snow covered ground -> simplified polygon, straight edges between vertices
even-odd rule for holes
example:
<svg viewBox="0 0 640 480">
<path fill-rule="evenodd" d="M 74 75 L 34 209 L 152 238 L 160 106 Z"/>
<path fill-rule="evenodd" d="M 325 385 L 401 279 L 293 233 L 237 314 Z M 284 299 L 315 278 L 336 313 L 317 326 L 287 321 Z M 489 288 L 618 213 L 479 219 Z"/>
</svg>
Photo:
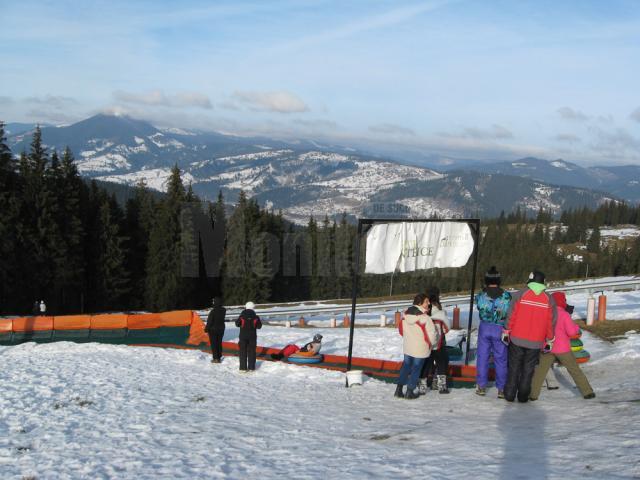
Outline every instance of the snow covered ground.
<svg viewBox="0 0 640 480">
<path fill-rule="evenodd" d="M 459 478 L 463 477 L 536 479 L 551 478 L 640 478 L 640 438 L 636 427 L 640 421 L 640 332 L 630 332 L 614 345 L 585 332 L 582 340 L 593 357 L 583 368 L 598 395 L 595 400 L 583 401 L 564 369 L 556 369 L 560 390 L 543 391 L 539 401 L 523 405 L 499 401 L 493 388 L 484 399 L 467 389 L 454 389 L 450 395 L 431 393 L 413 402 L 393 399 L 393 385 L 369 379 L 362 385 L 346 389 L 342 373 L 273 362 L 259 362 L 256 373 L 239 374 L 237 358 L 227 356 L 219 366 L 209 363 L 209 355 L 198 351 L 92 344 L 54 343 L 0 347 L 0 478 L 74 479 L 89 478 L 283 478 Z M 267 325 L 259 333 L 258 344 L 274 347 L 308 342 L 315 333 L 323 333 L 323 353 L 347 354 L 348 328 L 328 328 L 328 318 L 318 317 L 316 328 L 289 328 Z M 356 328 L 353 355 L 374 358 L 401 359 L 401 340 L 395 328 Z M 640 292 L 609 292 L 609 308 L 612 318 L 640 318 Z M 586 308 L 586 294 L 576 294 L 569 297 L 580 317 Z M 228 326 L 225 341 L 237 340 L 237 328 Z M 362 317 L 371 326 L 379 321 L 379 313 Z"/>
<path fill-rule="evenodd" d="M 237 358 L 226 357 L 221 365 L 210 364 L 208 355 L 197 351 L 91 344 L 53 343 L 0 347 L 3 368 L 0 372 L 0 470 L 2 478 L 74 479 L 85 478 L 324 478 L 523 478 L 638 478 L 640 474 L 640 438 L 636 427 L 640 419 L 640 334 L 632 333 L 614 345 L 590 338 L 594 360 L 583 367 L 597 394 L 596 400 L 584 401 L 561 370 L 559 390 L 543 392 L 539 401 L 523 405 L 498 400 L 493 389 L 482 399 L 468 389 L 457 389 L 447 396 L 433 392 L 415 401 L 393 399 L 393 386 L 373 379 L 347 390 L 341 373 L 263 361 L 253 374 L 239 374 Z"/>
</svg>

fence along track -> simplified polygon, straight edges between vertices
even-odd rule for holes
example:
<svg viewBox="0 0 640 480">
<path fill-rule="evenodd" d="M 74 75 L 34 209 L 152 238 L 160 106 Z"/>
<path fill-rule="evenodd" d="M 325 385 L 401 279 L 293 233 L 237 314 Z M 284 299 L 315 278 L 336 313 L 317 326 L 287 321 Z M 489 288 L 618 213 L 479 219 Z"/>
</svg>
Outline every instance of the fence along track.
<svg viewBox="0 0 640 480">
<path fill-rule="evenodd" d="M 288 319 L 296 319 L 303 315 L 306 317 L 323 314 L 331 314 L 340 318 L 351 311 L 351 304 L 337 305 L 322 305 L 311 307 L 299 307 L 300 302 L 294 302 L 291 307 L 281 305 L 273 307 L 268 304 L 257 305 L 256 312 L 265 320 L 280 319 L 284 322 Z M 562 291 L 575 293 L 584 292 L 591 294 L 601 291 L 632 290 L 640 289 L 640 277 L 635 277 L 630 279 L 620 280 L 612 280 L 581 284 L 552 287 L 548 288 L 547 292 Z M 406 308 L 410 299 L 402 301 L 386 301 L 367 303 L 360 303 L 355 306 L 358 313 L 382 312 Z M 459 305 L 463 306 L 469 304 L 470 299 L 468 294 L 455 296 L 443 296 L 441 300 L 442 306 L 449 307 Z M 228 320 L 235 320 L 244 307 L 240 306 L 228 306 L 227 311 Z M 206 313 L 200 312 L 201 317 L 206 318 Z"/>
</svg>

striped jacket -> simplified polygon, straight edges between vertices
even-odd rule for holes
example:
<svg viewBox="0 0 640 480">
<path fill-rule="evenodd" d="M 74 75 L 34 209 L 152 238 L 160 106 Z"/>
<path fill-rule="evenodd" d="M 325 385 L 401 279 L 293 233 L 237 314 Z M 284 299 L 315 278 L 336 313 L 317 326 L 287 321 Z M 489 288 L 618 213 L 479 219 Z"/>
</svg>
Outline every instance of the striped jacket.
<svg viewBox="0 0 640 480">
<path fill-rule="evenodd" d="M 537 295 L 532 289 L 526 288 L 513 294 L 506 329 L 510 331 L 510 340 L 517 346 L 533 349 L 541 349 L 546 341 L 554 337 L 554 330 L 557 317 L 556 304 L 555 300 L 544 291 Z"/>
</svg>

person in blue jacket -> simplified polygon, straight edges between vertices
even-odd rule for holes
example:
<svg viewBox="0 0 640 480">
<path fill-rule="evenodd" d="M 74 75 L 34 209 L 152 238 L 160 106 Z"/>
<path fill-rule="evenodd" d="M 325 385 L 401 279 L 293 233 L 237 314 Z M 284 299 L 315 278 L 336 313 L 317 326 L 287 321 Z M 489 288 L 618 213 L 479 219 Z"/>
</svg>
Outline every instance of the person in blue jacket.
<svg viewBox="0 0 640 480">
<path fill-rule="evenodd" d="M 485 396 L 488 382 L 489 364 L 489 358 L 493 356 L 496 377 L 495 384 L 498 391 L 498 398 L 504 398 L 504 389 L 507 381 L 508 363 L 508 347 L 502 340 L 502 334 L 507 318 L 511 298 L 511 294 L 500 287 L 501 275 L 493 265 L 485 274 L 485 287 L 475 298 L 475 303 L 478 310 L 480 321 L 478 332 L 478 341 L 476 358 L 477 380 L 476 394 Z"/>
</svg>

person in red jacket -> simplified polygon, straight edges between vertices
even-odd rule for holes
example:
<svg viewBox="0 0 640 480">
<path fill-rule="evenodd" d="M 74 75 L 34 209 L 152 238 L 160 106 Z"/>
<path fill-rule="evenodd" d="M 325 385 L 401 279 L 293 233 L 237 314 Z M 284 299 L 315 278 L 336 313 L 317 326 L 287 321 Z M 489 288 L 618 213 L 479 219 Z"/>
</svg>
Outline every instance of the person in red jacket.
<svg viewBox="0 0 640 480">
<path fill-rule="evenodd" d="M 541 388 L 548 371 L 552 364 L 557 360 L 565 367 L 571 376 L 579 390 L 585 399 L 595 398 L 595 394 L 585 375 L 580 368 L 571 350 L 571 337 L 578 334 L 580 330 L 579 326 L 573 322 L 568 311 L 573 309 L 567 303 L 565 292 L 554 292 L 552 296 L 556 302 L 558 311 L 558 320 L 555 327 L 555 341 L 550 352 L 542 352 L 540 355 L 539 365 L 536 369 L 532 382 L 532 387 L 530 395 L 530 400 L 537 400 L 540 394 Z"/>
<path fill-rule="evenodd" d="M 505 400 L 513 402 L 517 394 L 518 401 L 524 403 L 528 401 L 531 390 L 531 383 L 535 368 L 538 363 L 541 349 L 553 346 L 554 337 L 553 333 L 557 316 L 555 300 L 545 292 L 545 275 L 539 271 L 534 271 L 529 276 L 526 288 L 513 294 L 509 309 L 508 320 L 503 335 L 503 341 L 509 344 L 507 381 L 504 391 Z"/>
</svg>

